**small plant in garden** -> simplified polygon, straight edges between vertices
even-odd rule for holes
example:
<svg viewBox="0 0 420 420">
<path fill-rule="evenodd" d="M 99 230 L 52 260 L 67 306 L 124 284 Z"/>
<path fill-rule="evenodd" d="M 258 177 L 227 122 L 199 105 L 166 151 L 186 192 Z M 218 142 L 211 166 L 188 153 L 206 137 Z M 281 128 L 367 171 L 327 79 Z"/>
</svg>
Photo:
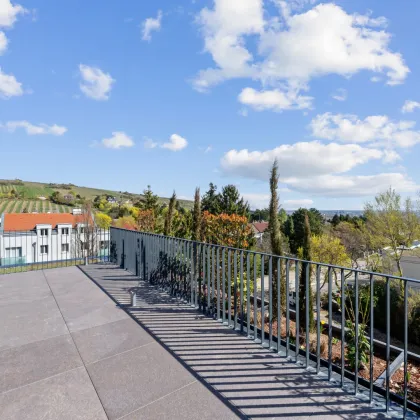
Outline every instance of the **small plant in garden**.
<svg viewBox="0 0 420 420">
<path fill-rule="evenodd" d="M 370 347 L 370 343 L 365 333 L 366 331 L 366 325 L 362 324 L 358 325 L 358 332 L 356 333 L 355 325 L 351 321 L 347 321 L 346 325 L 348 329 L 347 338 L 347 361 L 351 369 L 355 369 L 356 365 L 356 334 L 358 334 L 358 370 L 365 368 L 369 360 Z"/>
<path fill-rule="evenodd" d="M 338 338 L 334 337 L 332 339 L 332 343 L 333 345 L 337 345 L 339 342 Z"/>
</svg>

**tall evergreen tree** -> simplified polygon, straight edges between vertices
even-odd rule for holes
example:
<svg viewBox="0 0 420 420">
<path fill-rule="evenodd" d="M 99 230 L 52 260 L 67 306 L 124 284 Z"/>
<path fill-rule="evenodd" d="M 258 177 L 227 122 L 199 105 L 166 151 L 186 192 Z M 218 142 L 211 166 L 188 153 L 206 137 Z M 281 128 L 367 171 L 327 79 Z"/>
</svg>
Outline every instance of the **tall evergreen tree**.
<svg viewBox="0 0 420 420">
<path fill-rule="evenodd" d="M 269 228 L 272 253 L 275 255 L 282 255 L 283 251 L 282 247 L 281 226 L 278 215 L 279 211 L 278 182 L 279 178 L 278 169 L 278 162 L 276 158 L 273 164 L 270 175 L 270 189 L 271 195 L 269 209 Z M 275 261 L 273 273 L 273 281 L 272 285 L 273 295 L 273 312 L 274 316 L 278 315 L 277 310 L 278 295 L 277 280 L 278 276 L 277 269 L 277 261 Z M 285 293 L 286 279 L 281 271 L 280 276 L 280 287 L 281 305 L 283 309 L 285 309 L 286 297 Z"/>
<path fill-rule="evenodd" d="M 201 239 L 201 204 L 200 189 L 196 187 L 194 201 L 193 218 L 192 235 L 192 239 L 196 241 L 200 241 Z"/>
<path fill-rule="evenodd" d="M 247 202 L 241 197 L 239 192 L 236 186 L 232 185 L 228 185 L 223 187 L 221 192 L 217 196 L 219 211 L 220 213 L 224 213 L 229 215 L 236 214 L 242 216 L 249 216 L 249 206 Z"/>
<path fill-rule="evenodd" d="M 282 255 L 282 245 L 280 223 L 278 216 L 279 209 L 279 205 L 278 192 L 277 194 L 279 176 L 278 173 L 278 164 L 277 160 L 275 160 L 271 169 L 270 182 L 270 186 L 271 196 L 269 208 L 269 226 L 271 241 L 271 245 L 273 254 L 278 255 Z"/>
<path fill-rule="evenodd" d="M 218 214 L 220 213 L 219 208 L 219 203 L 217 190 L 217 186 L 212 183 L 209 184 L 209 189 L 204 195 L 202 199 L 201 206 L 203 212 L 207 211 L 212 214 Z"/>
<path fill-rule="evenodd" d="M 311 285 L 311 264 L 306 262 L 301 264 L 301 269 L 299 285 L 299 309 L 300 323 L 301 327 L 306 327 L 306 306 L 309 305 L 309 318 L 308 323 L 310 332 L 314 329 L 313 298 L 313 293 Z M 311 261 L 311 230 L 308 213 L 306 213 L 304 217 L 304 235 L 302 249 L 302 259 L 306 261 Z M 307 293 L 306 280 L 306 273 L 308 269 L 308 283 L 309 301 L 307 301 L 306 291 Z"/>
<path fill-rule="evenodd" d="M 174 190 L 172 197 L 170 199 L 168 209 L 165 220 L 164 227 L 164 235 L 169 236 L 171 236 L 172 232 L 172 226 L 174 214 L 176 203 L 176 194 Z"/>
<path fill-rule="evenodd" d="M 155 216 L 157 216 L 159 209 L 159 197 L 152 192 L 150 184 L 146 187 L 148 188 L 143 191 L 143 198 L 141 199 L 141 203 L 140 207 L 145 210 L 152 210 L 155 214 Z"/>
</svg>

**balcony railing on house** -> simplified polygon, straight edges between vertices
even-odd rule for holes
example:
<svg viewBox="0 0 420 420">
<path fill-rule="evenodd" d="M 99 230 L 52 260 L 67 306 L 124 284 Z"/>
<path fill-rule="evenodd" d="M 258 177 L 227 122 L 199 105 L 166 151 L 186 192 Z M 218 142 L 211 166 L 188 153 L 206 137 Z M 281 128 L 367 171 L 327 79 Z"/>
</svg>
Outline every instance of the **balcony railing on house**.
<svg viewBox="0 0 420 420">
<path fill-rule="evenodd" d="M 409 348 L 408 298 L 412 287 L 420 287 L 420 281 L 378 273 L 274 255 L 146 233 L 110 228 L 110 260 L 139 277 L 167 290 L 222 323 L 277 353 L 294 360 L 302 360 L 306 367 L 313 367 L 316 372 L 325 371 L 330 381 L 334 376 L 339 379 L 342 387 L 351 382 L 356 395 L 364 388 L 372 403 L 375 392 L 381 394 L 386 399 L 386 412 L 390 407 L 390 401 L 403 405 L 405 417 L 408 408 L 420 413 L 420 407 L 417 403 L 417 391 L 410 382 L 410 369 L 420 362 L 420 357 Z M 398 320 L 398 331 L 391 322 L 391 296 L 394 290 L 399 290 L 404 309 Z M 385 306 L 379 308 L 376 296 L 377 289 L 383 291 Z M 394 336 L 397 331 L 401 342 L 400 346 L 395 344 Z M 377 340 L 376 334 L 385 339 Z M 397 379 L 391 380 L 394 375 L 399 375 Z"/>
<path fill-rule="evenodd" d="M 17 272 L 60 267 L 81 264 L 87 262 L 105 262 L 109 260 L 109 254 L 110 246 L 109 242 L 110 236 L 109 230 L 96 228 L 86 228 L 82 231 L 77 229 L 70 229 L 52 229 L 40 231 L 10 231 L 0 230 L 0 274 L 4 274 Z"/>
</svg>

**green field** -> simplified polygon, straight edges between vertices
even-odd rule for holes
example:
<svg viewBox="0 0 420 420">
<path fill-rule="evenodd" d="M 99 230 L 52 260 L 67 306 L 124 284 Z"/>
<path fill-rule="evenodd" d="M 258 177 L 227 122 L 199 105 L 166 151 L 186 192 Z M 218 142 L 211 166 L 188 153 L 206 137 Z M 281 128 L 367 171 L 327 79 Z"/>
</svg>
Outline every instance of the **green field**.
<svg viewBox="0 0 420 420">
<path fill-rule="evenodd" d="M 25 209 L 29 212 L 46 212 L 50 211 L 56 213 L 71 212 L 71 207 L 63 205 L 59 205 L 52 203 L 48 200 L 42 200 L 40 197 L 48 198 L 54 191 L 58 191 L 63 194 L 69 194 L 69 189 L 58 189 L 50 188 L 47 183 L 31 182 L 23 181 L 23 185 L 12 185 L 13 181 L 0 179 L 0 193 L 5 194 L 9 193 L 13 189 L 19 193 L 23 197 L 19 199 L 11 198 L 12 199 L 0 197 L 0 215 L 4 212 L 13 212 L 20 213 Z M 114 196 L 118 200 L 130 200 L 134 202 L 143 197 L 139 194 L 124 193 L 120 191 L 105 190 L 101 189 L 77 186 L 73 186 L 72 189 L 76 195 L 78 194 L 82 197 L 92 200 L 97 196 L 108 194 Z M 192 209 L 193 205 L 193 201 L 183 200 L 179 200 L 180 205 L 188 209 Z M 169 198 L 160 198 L 161 203 L 169 203 Z"/>
</svg>

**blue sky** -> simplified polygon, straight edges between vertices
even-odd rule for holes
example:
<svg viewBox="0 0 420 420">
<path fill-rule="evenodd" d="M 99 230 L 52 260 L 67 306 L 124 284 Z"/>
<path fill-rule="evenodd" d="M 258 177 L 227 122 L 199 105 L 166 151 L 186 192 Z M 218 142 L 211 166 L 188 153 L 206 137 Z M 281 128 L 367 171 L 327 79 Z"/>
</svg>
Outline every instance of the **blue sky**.
<svg viewBox="0 0 420 420">
<path fill-rule="evenodd" d="M 274 159 L 279 159 L 281 178 L 280 196 L 286 210 L 308 205 L 324 209 L 359 209 L 378 192 L 392 186 L 404 196 L 415 197 L 420 187 L 418 160 L 420 145 L 420 60 L 418 53 L 420 3 L 415 1 L 343 0 L 328 4 L 310 0 L 192 0 L 142 2 L 131 0 L 112 1 L 0 0 L 0 177 L 46 182 L 71 182 L 78 185 L 141 192 L 149 183 L 158 195 L 169 196 L 175 188 L 179 197 L 192 198 L 196 185 L 205 191 L 209 182 L 221 185 L 235 183 L 254 208 L 268 204 L 268 171 Z"/>
</svg>

